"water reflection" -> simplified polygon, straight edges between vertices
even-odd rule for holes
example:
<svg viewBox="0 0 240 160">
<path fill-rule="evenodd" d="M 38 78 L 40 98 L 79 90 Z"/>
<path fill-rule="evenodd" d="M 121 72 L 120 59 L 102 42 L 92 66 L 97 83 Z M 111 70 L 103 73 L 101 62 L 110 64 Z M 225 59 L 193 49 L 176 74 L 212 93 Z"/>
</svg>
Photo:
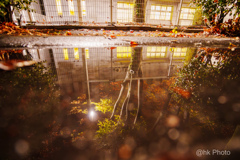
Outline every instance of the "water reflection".
<svg viewBox="0 0 240 160">
<path fill-rule="evenodd" d="M 79 48 L 30 49 L 19 51 L 20 55 L 16 57 L 11 57 L 6 60 L 18 59 L 35 61 L 39 63 L 30 66 L 9 71 L 0 70 L 2 84 L 0 85 L 1 97 L 1 137 L 5 137 L 1 147 L 5 151 L 4 158 L 15 159 L 23 158 L 58 159 L 158 159 L 219 159 L 220 155 L 215 154 L 210 156 L 204 154 L 199 157 L 195 153 L 200 149 L 204 151 L 220 150 L 231 150 L 233 154 L 222 157 L 228 160 L 239 154 L 239 135 L 240 115 L 239 98 L 240 92 L 239 65 L 240 60 L 238 48 L 219 49 L 213 48 L 180 48 L 161 46 L 148 46 L 144 47 Z M 4 147 L 4 144 L 9 144 L 9 147 Z"/>
</svg>

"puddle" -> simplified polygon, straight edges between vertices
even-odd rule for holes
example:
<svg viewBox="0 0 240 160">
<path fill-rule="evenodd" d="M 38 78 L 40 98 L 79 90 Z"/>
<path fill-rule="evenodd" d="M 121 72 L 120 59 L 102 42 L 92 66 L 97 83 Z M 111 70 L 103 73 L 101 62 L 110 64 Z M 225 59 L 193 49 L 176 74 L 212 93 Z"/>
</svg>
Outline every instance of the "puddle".
<svg viewBox="0 0 240 160">
<path fill-rule="evenodd" d="M 3 159 L 123 159 L 218 159 L 222 158 L 233 159 L 239 156 L 240 97 L 240 82 L 239 73 L 240 63 L 239 48 L 231 46 L 227 48 L 214 48 L 159 46 L 138 46 L 134 47 L 124 46 L 79 48 L 63 47 L 0 50 L 1 56 L 0 71 L 1 77 L 0 92 L 1 146 Z"/>
</svg>

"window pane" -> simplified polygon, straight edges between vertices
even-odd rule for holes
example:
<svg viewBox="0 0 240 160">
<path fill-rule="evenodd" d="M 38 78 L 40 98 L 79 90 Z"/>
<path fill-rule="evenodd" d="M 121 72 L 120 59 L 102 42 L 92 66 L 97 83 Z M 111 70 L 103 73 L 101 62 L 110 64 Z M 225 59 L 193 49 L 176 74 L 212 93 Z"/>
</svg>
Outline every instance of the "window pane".
<svg viewBox="0 0 240 160">
<path fill-rule="evenodd" d="M 117 3 L 117 7 L 119 8 L 123 8 L 123 3 Z"/>
<path fill-rule="evenodd" d="M 64 60 L 68 60 L 69 58 L 68 53 L 68 49 L 66 48 L 63 49 L 64 55 Z"/>
<path fill-rule="evenodd" d="M 164 11 L 166 11 L 166 6 L 162 6 L 161 10 Z"/>
<path fill-rule="evenodd" d="M 160 6 L 156 6 L 156 10 L 160 11 Z"/>
<path fill-rule="evenodd" d="M 183 19 L 187 19 L 188 15 L 187 14 L 183 14 Z"/>
<path fill-rule="evenodd" d="M 153 4 L 151 7 L 151 10 L 155 10 L 155 6 Z"/>
<path fill-rule="evenodd" d="M 156 53 L 156 58 L 160 58 L 161 57 L 160 53 Z"/>
<path fill-rule="evenodd" d="M 79 60 L 79 53 L 78 48 L 74 48 L 74 54 L 75 60 Z"/>
</svg>

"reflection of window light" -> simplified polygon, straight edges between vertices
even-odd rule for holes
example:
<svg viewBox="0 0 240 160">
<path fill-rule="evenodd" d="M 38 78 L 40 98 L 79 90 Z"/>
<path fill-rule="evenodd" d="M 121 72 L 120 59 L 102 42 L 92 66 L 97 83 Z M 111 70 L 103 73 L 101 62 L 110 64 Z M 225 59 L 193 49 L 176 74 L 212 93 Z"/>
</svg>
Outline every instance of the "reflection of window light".
<svg viewBox="0 0 240 160">
<path fill-rule="evenodd" d="M 118 2 L 117 5 L 117 21 L 120 22 L 132 22 L 133 20 L 133 11 L 134 5 L 132 3 Z"/>
<path fill-rule="evenodd" d="M 69 12 L 70 10 L 70 15 L 74 15 L 74 5 L 73 0 L 68 0 Z"/>
<path fill-rule="evenodd" d="M 85 53 L 86 59 L 89 59 L 89 49 L 87 48 L 85 48 Z"/>
<path fill-rule="evenodd" d="M 189 8 L 182 8 L 181 10 L 180 19 L 182 19 L 193 20 L 195 12 L 195 9 Z"/>
<path fill-rule="evenodd" d="M 174 48 L 174 52 L 173 57 L 185 57 L 186 56 L 187 48 Z"/>
<path fill-rule="evenodd" d="M 75 60 L 79 60 L 79 52 L 78 48 L 74 48 L 74 54 Z"/>
<path fill-rule="evenodd" d="M 81 3 L 82 12 L 82 16 L 86 16 L 86 4 L 85 0 L 82 0 Z"/>
<path fill-rule="evenodd" d="M 166 57 L 166 55 L 167 47 L 147 47 L 147 58 L 162 58 Z"/>
<path fill-rule="evenodd" d="M 171 6 L 154 5 L 151 5 L 151 10 L 150 19 L 154 19 L 167 20 L 171 20 L 172 10 L 173 7 Z"/>
<path fill-rule="evenodd" d="M 68 49 L 64 48 L 63 50 L 64 54 L 64 60 L 68 60 L 69 58 L 68 53 Z"/>
<path fill-rule="evenodd" d="M 58 13 L 58 15 L 62 15 L 62 9 L 61 4 L 61 0 L 56 0 L 57 9 Z"/>
<path fill-rule="evenodd" d="M 117 47 L 117 58 L 131 58 L 131 47 Z"/>
<path fill-rule="evenodd" d="M 31 14 L 32 21 L 35 21 L 35 18 L 32 11 Z"/>
</svg>

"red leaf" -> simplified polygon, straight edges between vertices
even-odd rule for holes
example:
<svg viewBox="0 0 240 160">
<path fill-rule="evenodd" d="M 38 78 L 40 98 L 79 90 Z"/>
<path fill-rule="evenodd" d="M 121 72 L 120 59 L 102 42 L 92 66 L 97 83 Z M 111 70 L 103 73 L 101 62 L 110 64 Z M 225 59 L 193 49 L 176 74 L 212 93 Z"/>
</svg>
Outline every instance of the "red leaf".
<svg viewBox="0 0 240 160">
<path fill-rule="evenodd" d="M 188 99 L 191 97 L 191 93 L 190 92 L 179 87 L 175 87 L 174 89 L 173 87 L 174 92 L 175 92 L 183 97 L 183 98 Z"/>
</svg>

